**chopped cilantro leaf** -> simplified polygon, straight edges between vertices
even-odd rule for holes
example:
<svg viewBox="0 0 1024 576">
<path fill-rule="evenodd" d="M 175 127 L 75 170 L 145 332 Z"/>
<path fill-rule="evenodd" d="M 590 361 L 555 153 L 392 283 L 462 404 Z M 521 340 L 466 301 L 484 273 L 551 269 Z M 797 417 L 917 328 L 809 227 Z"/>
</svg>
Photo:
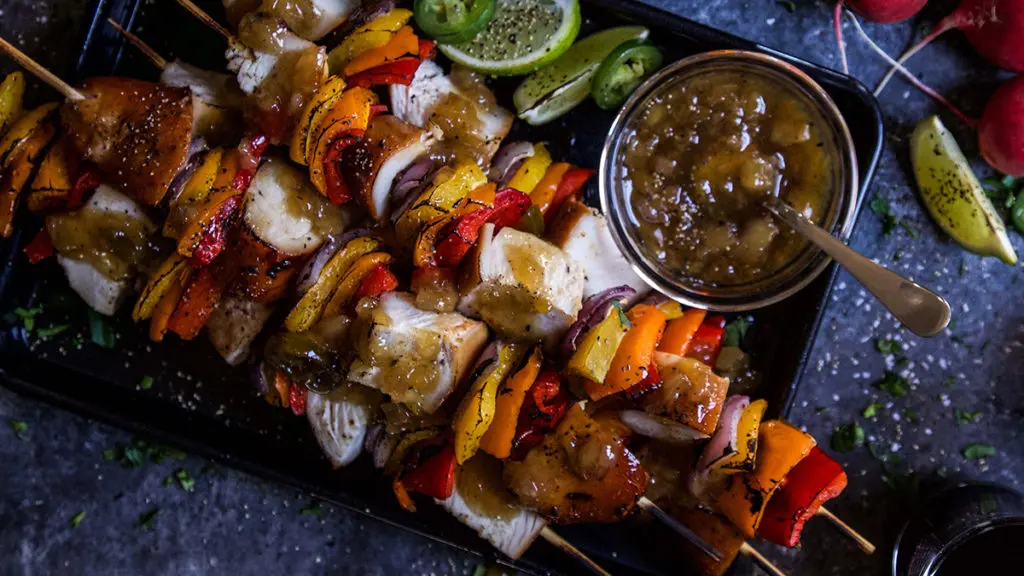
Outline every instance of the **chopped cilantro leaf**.
<svg viewBox="0 0 1024 576">
<path fill-rule="evenodd" d="M 488 570 L 487 566 L 483 565 L 476 565 L 473 572 L 472 576 L 486 576 Z"/>
<path fill-rule="evenodd" d="M 880 403 L 876 402 L 871 402 L 862 412 L 863 417 L 867 418 L 871 418 L 877 415 L 878 410 L 882 409 L 883 407 Z"/>
<path fill-rule="evenodd" d="M 948 388 L 952 388 L 956 383 L 956 377 L 952 376 L 948 376 L 944 379 L 943 383 L 944 387 Z"/>
<path fill-rule="evenodd" d="M 891 371 L 886 371 L 882 379 L 876 382 L 875 386 L 881 390 L 886 392 L 895 397 L 905 397 L 909 391 L 909 385 L 906 379 Z"/>
<path fill-rule="evenodd" d="M 916 240 L 920 238 L 920 232 L 911 224 L 904 220 L 900 220 L 899 225 L 906 230 L 911 237 Z"/>
<path fill-rule="evenodd" d="M 751 324 L 749 317 L 738 316 L 729 321 L 725 327 L 724 332 L 724 336 L 723 347 L 739 347 L 745 335 Z"/>
<path fill-rule="evenodd" d="M 966 411 L 960 408 L 955 408 L 955 416 L 958 424 L 964 424 L 977 422 L 982 417 L 982 412 L 972 412 Z"/>
<path fill-rule="evenodd" d="M 103 450 L 103 457 L 105 461 L 111 461 L 117 459 L 117 451 L 112 448 Z"/>
<path fill-rule="evenodd" d="M 904 356 L 900 356 L 896 358 L 895 362 L 895 366 L 899 367 L 903 367 L 909 364 L 909 359 Z"/>
<path fill-rule="evenodd" d="M 815 411 L 818 415 L 819 414 L 825 413 L 829 411 L 829 407 L 825 406 L 818 406 L 820 407 L 816 407 Z"/>
<path fill-rule="evenodd" d="M 613 305 L 619 316 L 620 323 L 627 329 L 631 328 L 631 323 L 622 308 L 620 301 L 614 299 Z"/>
<path fill-rule="evenodd" d="M 190 476 L 188 472 L 184 467 L 175 472 L 175 477 L 183 490 L 187 492 L 194 492 L 195 486 L 195 481 Z"/>
<path fill-rule="evenodd" d="M 899 223 L 899 219 L 892 214 L 888 201 L 884 198 L 880 196 L 875 196 L 869 203 L 869 207 L 874 214 L 879 217 L 881 221 L 883 234 L 887 236 L 896 228 Z"/>
<path fill-rule="evenodd" d="M 108 349 L 113 349 L 116 343 L 115 338 L 112 330 L 105 320 L 103 316 L 91 309 L 88 310 L 89 320 L 91 341 L 95 344 Z"/>
<path fill-rule="evenodd" d="M 831 439 L 831 446 L 834 451 L 841 453 L 847 453 L 851 452 L 856 448 L 863 445 L 865 440 L 865 434 L 863 429 L 858 423 L 854 422 L 837 428 L 834 432 Z"/>
<path fill-rule="evenodd" d="M 987 458 L 996 455 L 996 450 L 993 446 L 985 444 L 972 444 L 965 447 L 962 452 L 963 457 L 969 460 L 977 460 Z"/>
<path fill-rule="evenodd" d="M 136 522 L 136 526 L 141 529 L 146 530 L 150 529 L 156 516 L 159 512 L 159 508 L 154 508 L 140 515 Z"/>
<path fill-rule="evenodd" d="M 884 467 L 893 466 L 900 464 L 902 460 L 898 454 L 880 448 L 874 443 L 868 443 L 868 449 L 872 457 L 879 461 Z"/>
<path fill-rule="evenodd" d="M 72 528 L 76 528 L 81 522 L 84 518 L 86 514 L 85 511 L 80 511 L 71 518 L 71 524 Z"/>
<path fill-rule="evenodd" d="M 154 381 L 153 377 L 147 375 L 143 377 L 140 383 L 140 388 L 146 390 L 152 388 Z"/>
<path fill-rule="evenodd" d="M 126 468 L 133 468 L 140 467 L 148 462 L 159 463 L 168 458 L 181 459 L 187 455 L 180 450 L 158 443 L 151 443 L 135 437 L 129 445 L 119 445 L 114 448 L 105 450 L 103 454 L 105 460 L 118 460 Z"/>
<path fill-rule="evenodd" d="M 57 335 L 65 331 L 71 327 L 67 324 L 62 324 L 60 325 L 52 325 L 48 327 L 39 329 L 36 334 L 41 338 L 49 338 Z"/>
<path fill-rule="evenodd" d="M 778 0 L 778 4 L 785 8 L 789 13 L 796 13 L 796 5 L 794 1 L 790 0 Z"/>
<path fill-rule="evenodd" d="M 305 507 L 300 510 L 300 514 L 307 515 L 314 515 L 319 518 L 323 516 L 323 511 L 322 507 L 320 503 L 314 502 Z"/>
<path fill-rule="evenodd" d="M 903 410 L 903 417 L 913 424 L 917 424 L 920 420 L 918 414 L 913 410 L 908 408 Z"/>
<path fill-rule="evenodd" d="M 26 435 L 29 426 L 26 422 L 19 420 L 11 419 L 10 422 L 11 427 L 17 437 L 22 440 L 26 440 Z"/>
<path fill-rule="evenodd" d="M 980 348 L 980 351 L 983 352 L 985 351 L 987 347 L 991 344 L 991 339 L 986 339 Z"/>
<path fill-rule="evenodd" d="M 951 337 L 951 341 L 957 344 L 964 345 L 965 343 L 964 338 L 960 335 L 952 335 Z"/>
<path fill-rule="evenodd" d="M 35 317 L 42 312 L 42 307 L 39 306 L 27 309 L 22 307 L 18 307 L 13 310 L 16 317 L 20 318 L 26 331 L 31 332 L 35 326 Z"/>
<path fill-rule="evenodd" d="M 162 485 L 166 487 L 166 486 L 170 486 L 175 480 L 175 476 L 173 474 L 165 477 L 162 481 Z"/>
<path fill-rule="evenodd" d="M 896 354 L 902 352 L 902 346 L 896 341 L 889 339 L 884 340 L 878 339 L 875 344 L 877 350 L 883 354 Z"/>
</svg>

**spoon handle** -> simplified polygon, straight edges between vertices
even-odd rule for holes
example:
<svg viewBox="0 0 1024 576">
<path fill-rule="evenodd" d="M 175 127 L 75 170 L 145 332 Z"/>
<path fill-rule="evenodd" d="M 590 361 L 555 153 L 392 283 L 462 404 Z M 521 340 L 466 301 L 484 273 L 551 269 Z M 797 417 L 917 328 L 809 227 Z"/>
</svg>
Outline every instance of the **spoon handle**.
<svg viewBox="0 0 1024 576">
<path fill-rule="evenodd" d="M 767 207 L 785 223 L 824 251 L 848 271 L 869 291 L 905 326 L 916 334 L 926 337 L 937 335 L 948 325 L 951 316 L 949 304 L 941 297 L 927 289 L 889 270 L 851 249 L 842 242 L 814 224 L 799 212 L 784 202 L 769 202 Z"/>
</svg>

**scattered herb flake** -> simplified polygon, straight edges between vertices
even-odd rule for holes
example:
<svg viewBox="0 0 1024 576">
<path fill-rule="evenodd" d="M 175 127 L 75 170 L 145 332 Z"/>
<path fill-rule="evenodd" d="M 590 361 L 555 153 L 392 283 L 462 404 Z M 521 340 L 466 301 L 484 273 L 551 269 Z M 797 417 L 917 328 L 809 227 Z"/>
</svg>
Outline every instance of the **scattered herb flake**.
<svg viewBox="0 0 1024 576">
<path fill-rule="evenodd" d="M 31 332 L 35 326 L 35 317 L 43 311 L 42 306 L 37 306 L 35 307 L 26 309 L 22 307 L 18 307 L 13 310 L 14 315 L 22 320 L 25 330 Z"/>
<path fill-rule="evenodd" d="M 985 351 L 987 347 L 991 344 L 991 339 L 986 339 L 980 348 L 980 351 L 983 352 Z"/>
<path fill-rule="evenodd" d="M 618 300 L 614 300 L 612 305 L 616 310 L 619 316 L 620 321 L 623 326 L 627 329 L 631 328 L 631 323 L 622 308 L 621 304 Z"/>
<path fill-rule="evenodd" d="M 916 424 L 920 422 L 919 417 L 915 411 L 909 408 L 905 408 L 902 413 L 904 418 L 910 422 Z"/>
<path fill-rule="evenodd" d="M 778 0 L 778 4 L 785 8 L 789 13 L 796 13 L 796 5 L 794 1 L 790 0 Z"/>
<path fill-rule="evenodd" d="M 982 417 L 982 412 L 970 412 L 957 407 L 955 410 L 955 417 L 958 424 L 964 424 L 977 422 Z"/>
<path fill-rule="evenodd" d="M 951 388 L 955 386 L 956 382 L 956 378 L 953 376 L 948 376 L 944 379 L 943 384 L 945 388 Z"/>
<path fill-rule="evenodd" d="M 29 427 L 27 423 L 21 420 L 11 419 L 10 421 L 10 425 L 13 431 L 18 438 L 22 440 L 26 440 L 26 434 Z"/>
<path fill-rule="evenodd" d="M 190 476 L 188 472 L 184 467 L 175 472 L 175 477 L 183 490 L 190 493 L 195 491 L 195 481 Z"/>
<path fill-rule="evenodd" d="M 868 443 L 868 449 L 872 457 L 879 461 L 887 471 L 888 467 L 898 465 L 903 462 L 899 455 L 890 451 L 880 448 L 874 443 Z"/>
<path fill-rule="evenodd" d="M 960 277 L 964 277 L 966 275 L 967 271 L 967 265 L 965 259 L 961 258 L 959 268 L 959 275 Z"/>
<path fill-rule="evenodd" d="M 117 451 L 112 448 L 103 450 L 103 457 L 105 461 L 112 461 L 117 459 Z"/>
<path fill-rule="evenodd" d="M 166 486 L 170 486 L 175 480 L 175 476 L 173 474 L 165 477 L 162 481 L 162 485 L 166 487 Z"/>
<path fill-rule="evenodd" d="M 72 528 L 77 528 L 86 515 L 86 511 L 80 511 L 71 518 L 71 524 Z"/>
<path fill-rule="evenodd" d="M 742 316 L 737 316 L 728 322 L 724 330 L 724 334 L 723 347 L 739 347 L 745 335 L 751 324 L 750 318 Z"/>
<path fill-rule="evenodd" d="M 118 445 L 114 448 L 105 450 L 103 454 L 106 461 L 117 460 L 126 468 L 133 468 L 140 467 L 148 462 L 159 463 L 166 459 L 181 459 L 187 456 L 184 452 L 175 448 L 158 443 L 151 443 L 135 437 L 129 445 Z"/>
<path fill-rule="evenodd" d="M 159 508 L 154 508 L 140 515 L 136 522 L 137 527 L 143 530 L 147 530 L 151 528 L 155 518 L 159 512 Z"/>
<path fill-rule="evenodd" d="M 892 214 L 888 201 L 884 198 L 880 196 L 875 196 L 869 203 L 869 207 L 874 214 L 879 217 L 881 221 L 883 234 L 889 236 L 899 223 L 899 219 Z"/>
<path fill-rule="evenodd" d="M 878 410 L 883 408 L 882 404 L 875 402 L 871 402 L 862 412 L 863 417 L 867 418 L 871 418 L 877 415 Z"/>
<path fill-rule="evenodd" d="M 115 347 L 116 341 L 112 329 L 107 323 L 103 316 L 91 309 L 88 310 L 91 341 L 96 344 L 104 348 L 111 349 Z"/>
<path fill-rule="evenodd" d="M 905 220 L 900 220 L 899 225 L 906 230 L 911 237 L 915 240 L 920 239 L 920 232 L 912 225 Z"/>
<path fill-rule="evenodd" d="M 488 571 L 487 566 L 483 565 L 476 565 L 473 572 L 472 576 L 486 576 Z"/>
<path fill-rule="evenodd" d="M 865 440 L 865 433 L 862 427 L 858 423 L 854 422 L 837 428 L 834 432 L 831 439 L 831 446 L 834 451 L 841 453 L 847 453 L 851 452 L 856 448 L 863 445 Z"/>
<path fill-rule="evenodd" d="M 818 406 L 820 407 L 816 407 L 815 411 L 817 414 L 821 414 L 825 413 L 829 411 L 829 407 L 827 406 Z"/>
<path fill-rule="evenodd" d="M 906 379 L 891 371 L 886 370 L 882 379 L 876 382 L 875 386 L 881 390 L 886 392 L 895 397 L 905 397 L 909 391 L 909 385 Z"/>
<path fill-rule="evenodd" d="M 991 457 L 996 454 L 996 450 L 993 446 L 985 444 L 976 443 L 966 446 L 962 451 L 963 457 L 969 460 L 977 460 Z"/>
<path fill-rule="evenodd" d="M 37 332 L 38 337 L 43 338 L 50 338 L 64 332 L 70 328 L 70 325 L 66 324 L 59 325 L 52 325 L 48 327 L 39 329 Z"/>
<path fill-rule="evenodd" d="M 951 341 L 952 341 L 957 344 L 964 345 L 965 345 L 965 343 L 964 339 L 961 335 L 957 335 L 955 334 L 951 336 Z"/>
<path fill-rule="evenodd" d="M 307 515 L 314 515 L 322 519 L 323 511 L 321 504 L 317 502 L 314 502 L 305 507 L 300 510 L 300 514 Z"/>
<path fill-rule="evenodd" d="M 875 345 L 877 350 L 883 354 L 897 354 L 902 352 L 902 346 L 896 341 L 889 339 L 884 340 L 882 339 L 877 339 Z"/>
<path fill-rule="evenodd" d="M 904 356 L 900 356 L 896 358 L 895 362 L 895 366 L 898 367 L 904 367 L 909 364 L 909 358 L 908 358 Z"/>
<path fill-rule="evenodd" d="M 153 377 L 147 375 L 143 377 L 140 383 L 140 388 L 144 390 L 148 390 L 148 389 L 152 388 L 154 381 Z"/>
</svg>

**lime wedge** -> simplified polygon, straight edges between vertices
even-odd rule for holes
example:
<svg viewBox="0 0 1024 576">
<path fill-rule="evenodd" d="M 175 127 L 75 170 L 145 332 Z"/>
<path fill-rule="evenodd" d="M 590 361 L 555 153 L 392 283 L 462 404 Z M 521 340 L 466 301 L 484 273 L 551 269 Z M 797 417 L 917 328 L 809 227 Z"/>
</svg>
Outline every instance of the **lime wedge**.
<svg viewBox="0 0 1024 576">
<path fill-rule="evenodd" d="M 967 250 L 985 256 L 995 256 L 1009 264 L 1016 264 L 1018 259 L 1001 219 L 969 165 L 958 144 L 937 116 L 932 116 L 919 123 L 912 136 L 911 151 L 914 173 L 925 205 L 938 225 Z"/>
<path fill-rule="evenodd" d="M 581 19 L 577 0 L 498 0 L 494 15 L 485 28 L 470 41 L 459 44 L 440 44 L 439 49 L 452 61 L 482 73 L 497 76 L 507 76 L 525 74 L 557 58 L 571 46 L 579 31 Z"/>
</svg>

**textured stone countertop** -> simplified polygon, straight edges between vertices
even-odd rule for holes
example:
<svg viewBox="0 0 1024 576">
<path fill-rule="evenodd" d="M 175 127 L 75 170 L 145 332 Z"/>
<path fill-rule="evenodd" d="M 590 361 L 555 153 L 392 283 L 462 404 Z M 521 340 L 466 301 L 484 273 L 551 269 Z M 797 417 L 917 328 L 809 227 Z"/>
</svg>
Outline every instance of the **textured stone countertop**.
<svg viewBox="0 0 1024 576">
<path fill-rule="evenodd" d="M 851 246 L 941 292 L 954 307 L 954 325 L 937 339 L 917 339 L 904 330 L 846 274 L 840 277 L 790 417 L 826 443 L 837 426 L 859 421 L 877 454 L 891 454 L 888 474 L 865 447 L 839 456 L 850 476 L 849 490 L 831 508 L 879 545 L 879 553 L 867 558 L 822 520 L 817 520 L 798 550 L 785 551 L 764 544 L 759 547 L 792 576 L 887 574 L 890 548 L 914 497 L 917 477 L 922 485 L 953 478 L 986 480 L 1017 488 L 1024 475 L 1024 307 L 1016 285 L 1022 269 L 968 254 L 941 234 L 924 212 L 909 179 L 907 138 L 917 121 L 938 109 L 932 102 L 896 80 L 882 98 L 887 130 L 885 149 L 872 189 L 906 225 L 884 236 L 880 219 L 866 209 L 859 221 Z M 479 559 L 343 509 L 313 506 L 308 496 L 191 457 L 130 469 L 104 460 L 104 450 L 130 442 L 129 434 L 18 396 L 0 386 L 0 574 L 314 574 L 465 574 Z M 818 0 L 658 0 L 653 3 L 699 21 L 831 67 L 838 67 L 828 5 Z M 76 40 L 87 9 L 83 0 L 0 1 L 0 34 L 60 74 L 77 54 Z M 1000 76 L 974 55 L 963 37 L 953 32 L 911 63 L 913 71 L 975 115 Z M 869 33 L 892 54 L 901 51 L 913 37 L 951 9 L 953 1 L 933 1 L 918 19 L 897 26 L 866 26 Z M 877 82 L 885 68 L 847 28 L 853 74 L 870 86 Z M 896 399 L 872 386 L 889 366 L 909 380 L 910 394 Z M 998 453 L 985 461 L 967 461 L 960 451 L 970 443 L 992 444 Z M 876 339 L 898 340 L 907 361 L 899 364 L 876 351 Z M 978 157 L 973 134 L 945 114 L 969 157 Z M 186 469 L 196 483 L 191 494 L 163 481 L 179 469 Z M 978 414 L 974 422 L 958 423 L 956 409 Z M 137 527 L 141 516 L 158 509 L 147 530 Z M 881 405 L 874 417 L 863 417 L 863 410 L 874 401 Z M 13 63 L 0 56 L 0 72 L 10 72 Z M 8 423 L 13 420 L 28 424 L 19 435 Z M 1020 235 L 1010 233 L 1018 250 L 1024 250 Z M 37 86 L 37 99 L 53 95 Z M 76 529 L 71 519 L 84 512 Z"/>
</svg>

